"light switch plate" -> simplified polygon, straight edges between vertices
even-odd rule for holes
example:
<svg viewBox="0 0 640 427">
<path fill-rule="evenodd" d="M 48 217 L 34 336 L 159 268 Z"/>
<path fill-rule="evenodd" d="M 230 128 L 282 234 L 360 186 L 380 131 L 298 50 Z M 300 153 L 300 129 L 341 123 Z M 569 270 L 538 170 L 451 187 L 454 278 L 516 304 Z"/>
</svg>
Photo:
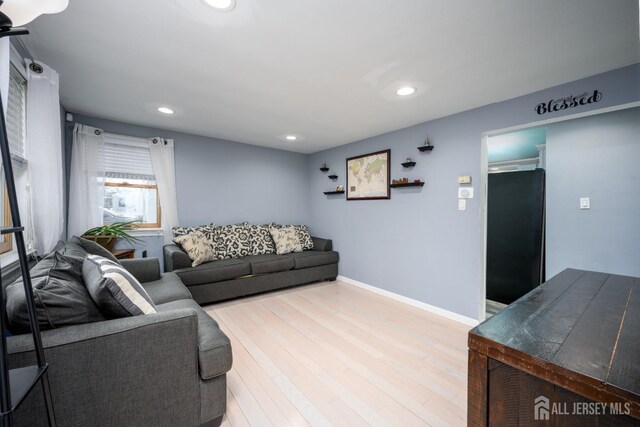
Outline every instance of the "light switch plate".
<svg viewBox="0 0 640 427">
<path fill-rule="evenodd" d="M 461 199 L 469 199 L 473 198 L 473 190 L 475 190 L 471 187 L 464 187 L 458 189 L 458 198 Z"/>
<path fill-rule="evenodd" d="M 459 176 L 458 179 L 458 184 L 470 184 L 472 180 L 471 177 L 472 176 Z"/>
<path fill-rule="evenodd" d="M 590 209 L 590 198 L 588 197 L 581 197 L 580 200 L 580 209 Z"/>
<path fill-rule="evenodd" d="M 465 199 L 459 199 L 458 202 L 458 210 L 463 211 L 467 210 L 466 209 L 466 204 L 467 200 Z"/>
</svg>

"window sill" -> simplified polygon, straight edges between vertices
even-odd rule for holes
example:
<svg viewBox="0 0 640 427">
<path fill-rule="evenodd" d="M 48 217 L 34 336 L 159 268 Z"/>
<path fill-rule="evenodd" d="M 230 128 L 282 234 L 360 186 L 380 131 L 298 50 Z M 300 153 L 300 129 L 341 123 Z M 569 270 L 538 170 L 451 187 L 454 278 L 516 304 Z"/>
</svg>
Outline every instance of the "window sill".
<svg viewBox="0 0 640 427">
<path fill-rule="evenodd" d="M 163 234 L 163 229 L 159 228 L 143 228 L 139 229 L 131 230 L 129 232 L 132 236 L 139 237 L 153 237 L 162 236 Z"/>
<path fill-rule="evenodd" d="M 0 267 L 3 271 L 3 275 L 7 270 L 7 272 L 19 268 L 19 259 L 17 251 L 13 250 L 0 255 Z M 31 251 L 27 253 L 28 260 L 35 252 L 35 251 Z"/>
</svg>

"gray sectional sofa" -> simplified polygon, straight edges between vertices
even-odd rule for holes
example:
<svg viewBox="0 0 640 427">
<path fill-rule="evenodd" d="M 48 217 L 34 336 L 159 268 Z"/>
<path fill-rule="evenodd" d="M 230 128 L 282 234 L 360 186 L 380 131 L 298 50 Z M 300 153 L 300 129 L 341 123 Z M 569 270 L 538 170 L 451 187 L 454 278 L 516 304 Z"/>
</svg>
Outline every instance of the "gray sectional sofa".
<svg viewBox="0 0 640 427">
<path fill-rule="evenodd" d="M 219 426 L 226 409 L 226 373 L 232 366 L 232 354 L 229 340 L 216 323 L 195 301 L 175 273 L 161 274 L 158 258 L 122 260 L 122 265 L 140 281 L 156 305 L 157 313 L 68 326 L 41 331 L 47 359 L 55 413 L 59 426 Z M 17 411 L 14 420 L 17 426 L 45 426 L 47 421 L 41 390 L 34 390 Z M 30 334 L 7 336 L 10 369 L 34 363 L 33 343 Z"/>
<path fill-rule="evenodd" d="M 332 240 L 312 237 L 314 245 L 313 250 L 281 255 L 271 254 L 257 255 L 233 259 L 218 260 L 191 267 L 192 260 L 178 245 L 164 245 L 164 264 L 166 272 L 174 272 L 187 288 L 197 303 L 205 304 L 263 292 L 323 280 L 335 280 L 338 274 L 339 254 L 332 250 Z"/>
</svg>

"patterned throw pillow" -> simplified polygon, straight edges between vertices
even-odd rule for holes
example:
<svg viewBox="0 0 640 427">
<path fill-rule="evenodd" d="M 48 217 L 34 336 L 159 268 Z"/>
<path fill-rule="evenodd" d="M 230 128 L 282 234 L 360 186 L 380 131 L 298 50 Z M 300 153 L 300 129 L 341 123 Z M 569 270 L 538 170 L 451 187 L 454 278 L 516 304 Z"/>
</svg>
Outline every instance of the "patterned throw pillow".
<svg viewBox="0 0 640 427">
<path fill-rule="evenodd" d="M 292 226 L 282 226 L 278 227 L 270 227 L 270 233 L 274 241 L 276 248 L 276 254 L 280 255 L 295 252 L 302 252 L 302 246 L 296 228 Z"/>
<path fill-rule="evenodd" d="M 293 227 L 295 228 L 298 234 L 303 251 L 308 250 L 313 250 L 314 248 L 313 240 L 312 240 L 308 226 L 304 225 L 294 225 Z"/>
<path fill-rule="evenodd" d="M 156 313 L 156 308 L 152 300 L 137 279 L 121 266 L 103 257 L 95 255 L 88 255 L 82 266 L 82 276 L 91 297 L 106 318 L 116 318 L 134 316 L 145 314 Z"/>
<path fill-rule="evenodd" d="M 263 225 L 248 225 L 251 243 L 251 254 L 253 255 L 270 254 L 275 253 L 275 245 L 269 231 L 270 224 Z"/>
<path fill-rule="evenodd" d="M 216 240 L 216 258 L 221 259 L 240 258 L 251 254 L 251 241 L 249 235 L 249 230 L 247 222 L 242 224 L 228 225 L 220 227 L 216 227 L 216 232 L 215 236 Z"/>
<path fill-rule="evenodd" d="M 208 240 L 211 247 L 215 249 L 216 245 L 216 229 L 215 224 L 212 223 L 208 225 L 203 225 L 191 227 L 173 227 L 172 229 L 174 237 L 184 236 L 194 232 L 201 232 Z"/>
<path fill-rule="evenodd" d="M 201 231 L 197 231 L 188 234 L 179 236 L 174 238 L 173 242 L 180 246 L 188 255 L 192 261 L 192 267 L 195 267 L 206 262 L 216 260 L 215 252 L 214 251 L 206 236 Z"/>
</svg>

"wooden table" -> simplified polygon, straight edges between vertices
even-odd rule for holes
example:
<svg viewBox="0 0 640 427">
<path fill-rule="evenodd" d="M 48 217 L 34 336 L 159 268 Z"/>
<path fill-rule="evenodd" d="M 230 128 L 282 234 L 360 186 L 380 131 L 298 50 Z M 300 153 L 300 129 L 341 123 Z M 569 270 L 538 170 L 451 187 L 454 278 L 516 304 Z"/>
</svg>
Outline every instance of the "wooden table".
<svg viewBox="0 0 640 427">
<path fill-rule="evenodd" d="M 631 277 L 568 269 L 543 284 L 469 332 L 468 411 L 468 426 L 497 425 L 608 425 L 615 426 L 640 425 L 640 279 Z M 607 406 L 599 406 L 594 402 L 605 402 Z"/>
<path fill-rule="evenodd" d="M 135 249 L 117 249 L 112 251 L 113 255 L 118 259 L 133 259 L 135 255 Z"/>
</svg>

